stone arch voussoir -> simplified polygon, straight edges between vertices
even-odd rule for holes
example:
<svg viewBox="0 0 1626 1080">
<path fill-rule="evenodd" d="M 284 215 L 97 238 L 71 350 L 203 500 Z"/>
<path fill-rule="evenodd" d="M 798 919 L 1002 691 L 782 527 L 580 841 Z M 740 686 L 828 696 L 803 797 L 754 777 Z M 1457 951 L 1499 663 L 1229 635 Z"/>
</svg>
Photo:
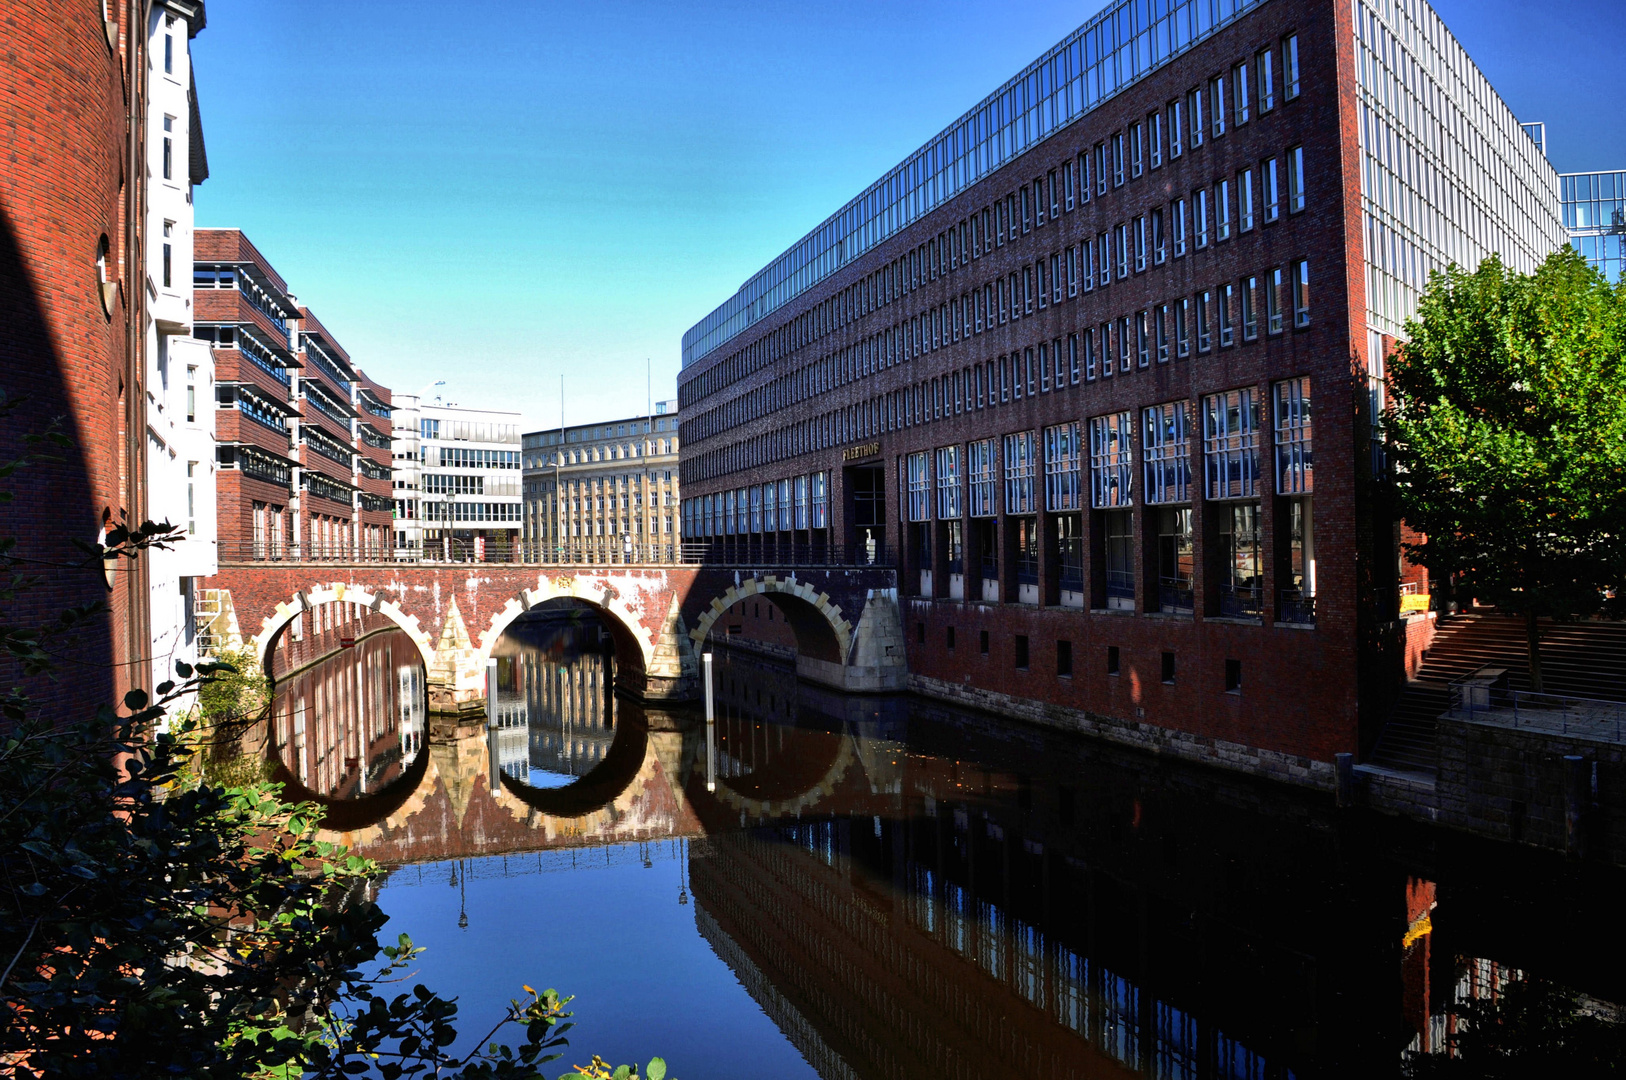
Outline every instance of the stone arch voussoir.
<svg viewBox="0 0 1626 1080">
<path fill-rule="evenodd" d="M 720 596 L 715 598 L 702 611 L 690 636 L 693 651 L 699 654 L 715 622 L 737 602 L 755 595 L 786 595 L 795 597 L 811 605 L 823 618 L 835 636 L 843 664 L 850 657 L 855 625 L 844 617 L 840 606 L 833 603 L 827 594 L 792 575 L 782 578 L 773 574 L 753 575 L 730 587 Z"/>
<path fill-rule="evenodd" d="M 273 613 L 263 618 L 260 632 L 252 639 L 258 664 L 264 670 L 270 647 L 281 631 L 299 615 L 325 603 L 346 601 L 356 603 L 388 618 L 409 635 L 418 651 L 427 671 L 434 663 L 434 642 L 420 624 L 418 617 L 407 612 L 396 603 L 363 586 L 334 582 L 299 591 L 288 601 L 278 603 Z"/>
<path fill-rule="evenodd" d="M 654 666 L 655 642 L 649 628 L 639 616 L 630 610 L 615 592 L 599 582 L 573 574 L 551 579 L 544 573 L 538 575 L 537 587 L 528 589 L 523 588 L 494 613 L 488 626 L 480 635 L 479 645 L 482 662 L 491 656 L 499 640 L 510 625 L 528 610 L 553 599 L 575 599 L 613 616 L 637 642 L 646 672 Z"/>
</svg>

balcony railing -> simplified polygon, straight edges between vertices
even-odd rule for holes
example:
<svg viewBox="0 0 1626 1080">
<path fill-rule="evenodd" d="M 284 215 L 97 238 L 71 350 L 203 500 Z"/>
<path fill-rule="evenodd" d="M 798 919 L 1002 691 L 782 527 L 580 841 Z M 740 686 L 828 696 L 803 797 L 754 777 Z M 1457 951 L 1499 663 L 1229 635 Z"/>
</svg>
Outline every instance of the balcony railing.
<svg viewBox="0 0 1626 1080">
<path fill-rule="evenodd" d="M 1159 580 L 1159 610 L 1163 612 L 1176 613 L 1190 613 L 1194 611 L 1194 591 L 1192 578 L 1177 576 L 1161 576 Z"/>
<path fill-rule="evenodd" d="M 1114 570 L 1108 569 L 1105 574 L 1106 578 L 1106 594 L 1109 600 L 1125 600 L 1133 602 L 1135 595 L 1133 572 L 1126 570 Z"/>
<path fill-rule="evenodd" d="M 1280 591 L 1279 600 L 1279 618 L 1282 623 L 1304 625 L 1314 625 L 1316 621 L 1316 613 L 1315 594 L 1299 589 L 1285 589 Z"/>
<path fill-rule="evenodd" d="M 1220 585 L 1219 608 L 1221 617 L 1255 619 L 1260 618 L 1261 608 L 1260 588 L 1256 586 L 1245 586 L 1225 583 Z"/>
</svg>

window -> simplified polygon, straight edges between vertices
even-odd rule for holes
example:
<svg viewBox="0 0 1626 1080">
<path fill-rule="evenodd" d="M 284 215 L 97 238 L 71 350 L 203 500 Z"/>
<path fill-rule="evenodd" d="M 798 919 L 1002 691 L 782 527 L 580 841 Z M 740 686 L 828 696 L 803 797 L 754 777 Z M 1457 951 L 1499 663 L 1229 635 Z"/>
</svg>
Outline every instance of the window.
<svg viewBox="0 0 1626 1080">
<path fill-rule="evenodd" d="M 1065 252 L 1067 297 L 1077 297 L 1079 290 L 1079 283 L 1080 259 L 1083 245 L 1070 245 Z"/>
<path fill-rule="evenodd" d="M 958 444 L 936 449 L 937 463 L 938 519 L 946 521 L 956 521 L 962 516 L 961 495 L 960 460 Z"/>
<path fill-rule="evenodd" d="M 1032 514 L 1036 511 L 1034 485 L 1035 457 L 1034 433 L 1029 431 L 1005 435 L 1004 441 L 1005 512 L 1010 515 Z"/>
<path fill-rule="evenodd" d="M 1276 383 L 1275 398 L 1276 491 L 1280 495 L 1312 494 L 1314 489 L 1313 472 L 1311 397 L 1309 377 L 1299 377 Z"/>
<path fill-rule="evenodd" d="M 186 467 L 187 487 L 187 535 L 196 535 L 195 479 L 197 462 L 188 462 Z"/>
<path fill-rule="evenodd" d="M 1075 385 L 1080 382 L 1080 362 L 1078 350 L 1077 334 L 1069 334 L 1067 341 L 1067 353 L 1066 366 L 1070 384 Z M 1063 377 L 1060 369 L 1061 359 L 1058 352 L 1058 385 Z"/>
<path fill-rule="evenodd" d="M 1197 347 L 1200 352 L 1207 352 L 1211 347 L 1211 337 L 1209 319 L 1209 309 L 1212 302 L 1211 292 L 1204 290 L 1198 294 L 1196 310 Z"/>
<path fill-rule="evenodd" d="M 1198 88 L 1189 92 L 1187 99 L 1187 104 L 1190 120 L 1190 143 L 1193 149 L 1200 148 L 1203 144 L 1206 128 L 1206 122 L 1204 110 L 1204 89 Z"/>
<path fill-rule="evenodd" d="M 1139 273 L 1145 271 L 1147 264 L 1147 249 L 1148 245 L 1146 216 L 1142 215 L 1134 218 L 1134 242 L 1135 272 Z"/>
<path fill-rule="evenodd" d="M 1194 193 L 1193 204 L 1195 242 L 1198 249 L 1206 248 L 1209 244 L 1210 234 L 1210 192 L 1205 188 Z"/>
<path fill-rule="evenodd" d="M 1257 304 L 1258 276 L 1250 275 L 1243 279 L 1243 285 L 1241 293 L 1241 309 L 1243 340 L 1253 340 L 1257 338 L 1258 331 Z"/>
<path fill-rule="evenodd" d="M 1131 325 L 1132 321 L 1130 316 L 1125 316 L 1120 319 L 1118 338 L 1119 344 L 1120 373 L 1127 373 L 1131 370 L 1133 350 L 1132 330 Z"/>
<path fill-rule="evenodd" d="M 1188 403 L 1181 401 L 1145 408 L 1142 412 L 1142 432 L 1144 487 L 1144 500 L 1150 504 L 1184 503 L 1190 501 L 1190 420 Z"/>
<path fill-rule="evenodd" d="M 167 181 L 173 178 L 173 140 L 172 135 L 174 118 L 166 115 L 163 119 L 163 129 L 161 163 L 161 177 Z"/>
<path fill-rule="evenodd" d="M 174 35 L 167 31 L 164 35 L 163 60 L 163 69 L 166 74 L 174 74 Z"/>
<path fill-rule="evenodd" d="M 1029 637 L 1025 635 L 1014 635 L 1014 665 L 1017 670 L 1027 671 L 1029 667 Z"/>
<path fill-rule="evenodd" d="M 1295 100 L 1300 93 L 1298 41 L 1296 35 L 1291 35 L 1283 40 L 1283 92 L 1284 100 Z"/>
<path fill-rule="evenodd" d="M 172 288 L 172 239 L 174 222 L 166 220 L 162 224 L 161 277 L 162 288 Z"/>
<path fill-rule="evenodd" d="M 1255 202 L 1254 179 L 1254 170 L 1250 168 L 1241 171 L 1238 175 L 1238 185 L 1237 192 L 1239 225 L 1241 233 L 1251 231 L 1255 226 L 1254 209 Z"/>
<path fill-rule="evenodd" d="M 1073 672 L 1071 641 L 1066 640 L 1056 640 L 1056 672 L 1058 677 L 1071 677 Z"/>
<path fill-rule="evenodd" d="M 1093 329 L 1086 328 L 1083 332 L 1084 376 L 1087 381 L 1095 381 L 1098 374 L 1098 363 Z"/>
<path fill-rule="evenodd" d="M 1294 287 L 1294 321 L 1296 327 L 1306 327 L 1310 324 L 1309 303 L 1309 282 L 1307 261 L 1302 260 L 1295 262 L 1293 289 Z"/>
<path fill-rule="evenodd" d="M 1144 309 L 1135 314 L 1136 353 L 1137 367 L 1144 368 L 1149 366 L 1151 345 L 1151 337 L 1149 321 L 1149 312 Z"/>
<path fill-rule="evenodd" d="M 1271 111 L 1275 104 L 1272 52 L 1268 50 L 1259 52 L 1256 58 L 1258 110 L 1261 114 Z"/>
<path fill-rule="evenodd" d="M 1180 257 L 1185 255 L 1187 251 L 1187 235 L 1186 202 L 1185 198 L 1178 198 L 1171 205 L 1171 230 L 1173 237 L 1173 250 L 1175 257 Z"/>
<path fill-rule="evenodd" d="M 1176 355 L 1183 358 L 1188 356 L 1190 351 L 1190 344 L 1189 333 L 1191 298 L 1183 297 L 1174 305 Z"/>
<path fill-rule="evenodd" d="M 1090 438 L 1091 505 L 1097 509 L 1129 507 L 1132 497 L 1131 454 L 1132 421 L 1130 412 L 1119 412 L 1093 418 L 1089 421 Z"/>
<path fill-rule="evenodd" d="M 1288 207 L 1291 214 L 1304 210 L 1305 205 L 1305 184 L 1303 147 L 1299 146 L 1288 150 L 1287 163 Z"/>
<path fill-rule="evenodd" d="M 1105 195 L 1108 189 L 1109 168 L 1107 160 L 1107 149 L 1105 143 L 1097 143 L 1095 147 L 1095 169 L 1097 194 Z"/>
<path fill-rule="evenodd" d="M 925 450 L 908 455 L 906 463 L 907 490 L 907 506 L 910 522 L 921 522 L 930 520 L 931 512 L 931 483 L 928 456 Z"/>
<path fill-rule="evenodd" d="M 1069 212 L 1076 208 L 1075 179 L 1075 169 L 1074 162 L 1070 160 L 1062 167 L 1062 193 L 1064 209 Z"/>
<path fill-rule="evenodd" d="M 1099 284 L 1104 287 L 1109 285 L 1111 280 L 1110 253 L 1110 233 L 1103 232 L 1098 235 L 1095 245 L 1096 249 L 1096 261 L 1099 268 Z"/>
<path fill-rule="evenodd" d="M 1090 199 L 1090 151 L 1086 149 L 1081 151 L 1077 159 L 1077 201 L 1080 206 Z"/>
<path fill-rule="evenodd" d="M 1033 212 L 1029 189 L 1025 186 L 1020 189 L 1021 221 L 1021 232 L 1025 234 L 1031 231 L 1033 224 L 1032 218 Z"/>
<path fill-rule="evenodd" d="M 1250 118 L 1250 82 L 1247 62 L 1234 66 L 1232 86 L 1235 125 L 1240 126 L 1247 123 Z"/>
<path fill-rule="evenodd" d="M 1222 74 L 1214 77 L 1210 82 L 1209 88 L 1211 103 L 1212 135 L 1217 138 L 1225 135 L 1226 127 L 1225 94 L 1225 78 Z"/>
<path fill-rule="evenodd" d="M 971 517 L 994 517 L 997 512 L 995 498 L 995 441 L 991 438 L 971 442 L 967 448 L 969 510 Z"/>
<path fill-rule="evenodd" d="M 1106 674 L 1114 676 L 1120 674 L 1120 650 L 1118 646 L 1108 646 L 1106 649 Z"/>
<path fill-rule="evenodd" d="M 1216 186 L 1215 199 L 1216 239 L 1222 241 L 1230 238 L 1232 225 L 1231 210 L 1231 185 L 1229 180 L 1220 180 Z"/>
<path fill-rule="evenodd" d="M 1143 174 L 1143 130 L 1140 122 L 1130 125 L 1128 134 L 1130 159 L 1130 174 L 1133 179 Z"/>
<path fill-rule="evenodd" d="M 1278 159 L 1270 158 L 1265 163 L 1261 170 L 1264 204 L 1264 218 L 1267 223 L 1279 220 L 1280 210 L 1280 192 L 1278 176 Z"/>
<path fill-rule="evenodd" d="M 1100 324 L 1100 339 L 1099 344 L 1102 369 L 1102 377 L 1109 378 L 1114 374 L 1115 368 L 1113 357 L 1112 341 L 1113 323 L 1109 321 Z"/>
<path fill-rule="evenodd" d="M 1225 663 L 1225 672 L 1224 679 L 1226 693 L 1240 694 L 1242 683 L 1241 660 L 1227 659 Z"/>
<path fill-rule="evenodd" d="M 1157 353 L 1157 363 L 1164 363 L 1168 361 L 1169 357 L 1168 324 L 1169 318 L 1169 305 L 1162 304 L 1153 309 L 1153 336 Z"/>
<path fill-rule="evenodd" d="M 1175 653 L 1164 650 L 1161 654 L 1161 680 L 1164 684 L 1173 685 L 1175 681 Z"/>
<path fill-rule="evenodd" d="M 1051 512 L 1074 511 L 1082 509 L 1081 486 L 1081 461 L 1079 424 L 1065 423 L 1044 429 L 1046 510 Z"/>
<path fill-rule="evenodd" d="M 186 419 L 188 423 L 196 421 L 196 386 L 197 366 L 188 366 L 186 370 Z"/>
<path fill-rule="evenodd" d="M 1266 303 L 1267 329 L 1269 334 L 1280 334 L 1283 329 L 1283 312 L 1282 293 L 1284 286 L 1284 276 L 1281 268 L 1273 268 L 1268 275 L 1266 287 Z"/>
<path fill-rule="evenodd" d="M 1153 112 L 1147 117 L 1146 128 L 1149 145 L 1150 168 L 1155 169 L 1161 167 L 1163 159 L 1163 117 L 1161 112 Z"/>
<path fill-rule="evenodd" d="M 1213 500 L 1255 497 L 1257 493 L 1258 457 L 1258 409 L 1256 388 L 1249 387 L 1204 397 L 1204 441 L 1206 498 Z"/>
<path fill-rule="evenodd" d="M 1058 183 L 1056 170 L 1050 170 L 1047 176 L 1047 191 L 1049 198 L 1050 214 L 1052 218 L 1059 217 L 1061 212 L 1061 189 Z"/>
<path fill-rule="evenodd" d="M 1113 135 L 1112 140 L 1112 151 L 1113 187 L 1122 186 L 1125 181 L 1125 169 L 1126 159 L 1124 134 L 1120 132 Z"/>
<path fill-rule="evenodd" d="M 1219 612 L 1220 616 L 1255 619 L 1259 617 L 1262 567 L 1261 552 L 1260 509 L 1258 501 L 1241 501 L 1214 506 L 1214 512 L 1218 519 L 1219 563 L 1222 571 L 1219 586 Z"/>
<path fill-rule="evenodd" d="M 1117 254 L 1117 276 L 1120 280 L 1125 278 L 1129 275 L 1130 235 L 1130 228 L 1129 223 L 1118 225 L 1116 238 Z"/>
<path fill-rule="evenodd" d="M 1164 211 L 1160 208 L 1154 208 L 1150 214 L 1151 244 L 1154 264 L 1161 264 L 1167 260 L 1167 241 L 1164 226 Z"/>
<path fill-rule="evenodd" d="M 989 654 L 989 633 L 986 629 L 979 631 L 979 651 L 981 655 L 986 656 Z"/>
<path fill-rule="evenodd" d="M 1234 321 L 1235 287 L 1232 283 L 1227 283 L 1219 287 L 1218 294 L 1219 309 L 1218 318 L 1220 330 L 1220 346 L 1225 347 L 1234 344 Z"/>
</svg>

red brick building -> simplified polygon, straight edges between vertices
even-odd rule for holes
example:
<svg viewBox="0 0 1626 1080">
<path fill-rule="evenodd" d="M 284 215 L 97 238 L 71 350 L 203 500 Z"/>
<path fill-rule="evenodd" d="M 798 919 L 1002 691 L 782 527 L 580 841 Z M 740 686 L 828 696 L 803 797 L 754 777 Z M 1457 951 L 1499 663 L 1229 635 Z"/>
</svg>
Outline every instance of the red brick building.
<svg viewBox="0 0 1626 1080">
<path fill-rule="evenodd" d="M 332 334 L 290 291 L 285 281 L 240 230 L 197 229 L 195 245 L 196 335 L 213 343 L 216 366 L 219 542 L 222 561 L 250 558 L 351 560 L 387 558 L 391 534 L 389 390 L 364 376 Z"/>
<path fill-rule="evenodd" d="M 4 50 L 0 50 L 0 127 L 7 151 L 0 163 L 0 389 L 22 406 L 0 421 L 0 460 L 12 460 L 28 452 L 22 438 L 58 421 L 75 444 L 53 461 L 39 461 L 0 484 L 15 497 L 0 510 L 0 534 L 18 541 L 19 571 L 43 575 L 43 582 L 6 607 L 0 621 L 24 627 L 51 618 L 67 606 L 103 602 L 110 608 L 69 647 L 52 646 L 70 659 L 61 681 L 27 680 L 22 685 L 54 717 L 86 716 L 130 687 L 146 685 L 147 636 L 144 565 L 124 565 L 109 573 L 84 561 L 74 542 L 94 541 L 108 525 L 142 522 L 145 516 L 144 355 L 145 294 L 141 228 L 146 166 L 143 143 L 146 64 L 145 4 L 109 1 L 8 9 L 3 20 Z M 7 669 L 2 686 L 17 685 Z"/>
<path fill-rule="evenodd" d="M 915 689 L 1070 726 L 1115 726 L 1140 742 L 1301 772 L 1369 745 L 1414 630 L 1401 619 L 1397 529 L 1381 498 L 1382 360 L 1433 269 L 1495 253 L 1525 271 L 1562 242 L 1555 171 L 1429 6 L 1322 0 L 1124 0 L 1093 18 L 774 261 L 685 336 L 680 391 L 685 537 L 738 561 L 889 560 L 897 565 Z"/>
</svg>

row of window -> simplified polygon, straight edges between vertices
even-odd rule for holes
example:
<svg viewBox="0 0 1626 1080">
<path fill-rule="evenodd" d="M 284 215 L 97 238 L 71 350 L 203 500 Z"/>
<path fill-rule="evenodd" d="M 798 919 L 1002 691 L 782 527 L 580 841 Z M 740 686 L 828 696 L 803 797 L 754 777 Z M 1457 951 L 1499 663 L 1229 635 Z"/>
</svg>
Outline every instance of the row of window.
<svg viewBox="0 0 1626 1080">
<path fill-rule="evenodd" d="M 835 370 L 834 386 L 948 346 L 1112 283 L 1141 273 L 1193 248 L 1200 250 L 1256 228 L 1256 209 L 1268 223 L 1305 208 L 1303 147 L 1293 147 L 1282 160 L 1274 157 L 1239 172 L 1235 181 L 1224 179 L 1141 215 L 970 290 L 740 396 L 683 421 L 685 438 L 702 440 L 829 388 L 833 381 L 821 373 Z"/>
<path fill-rule="evenodd" d="M 465 502 L 459 501 L 426 501 L 421 504 L 422 518 L 432 521 L 479 522 L 521 522 L 522 510 L 520 503 Z"/>
<path fill-rule="evenodd" d="M 710 538 L 768 532 L 829 528 L 828 501 L 828 473 L 816 472 L 771 482 L 683 500 L 682 505 L 683 536 L 694 538 Z"/>
<path fill-rule="evenodd" d="M 1003 478 L 1004 513 L 1024 516 L 1038 511 L 1041 469 L 1044 510 L 1052 513 L 1083 509 L 1087 466 L 1088 506 L 1104 509 L 1132 505 L 1134 444 L 1140 442 L 1144 485 L 1142 498 L 1149 504 L 1186 503 L 1192 499 L 1193 402 L 1175 401 L 1105 415 L 1081 423 L 1071 422 L 908 454 L 900 462 L 901 510 L 906 521 L 957 520 L 963 516 L 994 517 L 1000 512 L 996 497 Z M 1261 404 L 1258 387 L 1246 387 L 1202 397 L 1199 410 L 1205 499 L 1255 498 L 1260 492 Z M 1311 494 L 1314 487 L 1310 381 L 1302 376 L 1273 385 L 1275 490 L 1279 494 Z"/>
<path fill-rule="evenodd" d="M 1057 339 L 927 379 L 849 407 L 788 424 L 772 431 L 694 455 L 682 464 L 684 483 L 700 481 L 923 423 L 1149 367 L 1176 358 L 1236 344 L 1284 332 L 1290 310 L 1295 327 L 1311 324 L 1308 261 L 1298 262 L 1119 317 Z M 802 370 L 794 379 L 767 384 L 768 397 L 746 396 L 739 400 L 752 408 L 779 409 L 861 376 L 856 362 L 831 356 Z"/>
</svg>

